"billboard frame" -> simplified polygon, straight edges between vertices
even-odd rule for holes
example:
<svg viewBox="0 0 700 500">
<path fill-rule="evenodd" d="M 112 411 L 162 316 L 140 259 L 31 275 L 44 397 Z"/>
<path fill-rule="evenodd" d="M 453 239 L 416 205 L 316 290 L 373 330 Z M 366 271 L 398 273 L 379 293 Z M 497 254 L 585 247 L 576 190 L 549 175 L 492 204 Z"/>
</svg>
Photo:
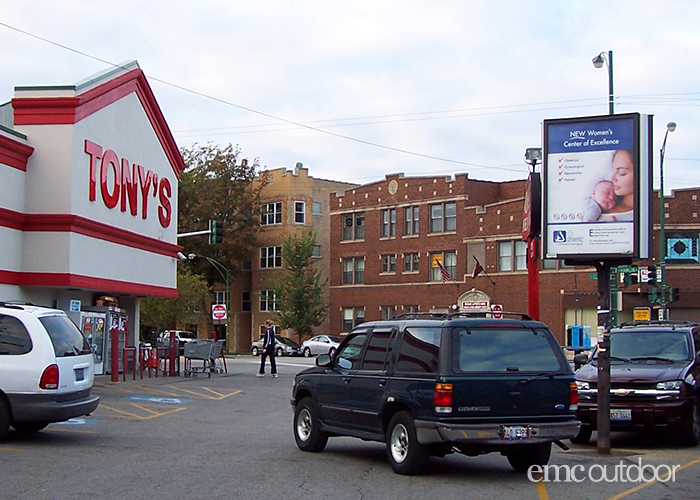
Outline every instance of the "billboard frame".
<svg viewBox="0 0 700 500">
<path fill-rule="evenodd" d="M 608 260 L 643 259 L 649 258 L 651 231 L 651 189 L 653 148 L 652 141 L 652 116 L 636 113 L 594 116 L 544 120 L 543 126 L 542 233 L 543 259 L 563 259 L 572 263 Z M 632 221 L 622 218 L 618 221 L 612 213 L 607 222 L 595 221 L 583 221 L 580 209 L 571 209 L 571 215 L 553 213 L 561 204 L 561 199 L 566 198 L 567 190 L 561 190 L 563 186 L 580 196 L 588 196 L 591 191 L 582 191 L 576 184 L 587 171 L 587 162 L 606 164 L 601 158 L 613 158 L 616 151 L 622 149 L 632 150 L 634 169 L 634 181 Z M 573 235 L 567 242 L 567 232 Z M 609 172 L 614 171 L 610 162 Z M 609 180 L 607 176 L 601 180 Z"/>
</svg>

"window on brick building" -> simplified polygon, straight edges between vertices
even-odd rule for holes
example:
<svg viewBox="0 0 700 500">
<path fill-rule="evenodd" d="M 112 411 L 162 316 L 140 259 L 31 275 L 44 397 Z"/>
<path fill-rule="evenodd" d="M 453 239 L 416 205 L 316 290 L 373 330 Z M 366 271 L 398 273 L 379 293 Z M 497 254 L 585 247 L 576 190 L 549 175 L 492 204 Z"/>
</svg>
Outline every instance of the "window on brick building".
<svg viewBox="0 0 700 500">
<path fill-rule="evenodd" d="M 312 215 L 316 216 L 317 215 L 322 215 L 322 204 L 323 203 L 314 201 L 312 204 Z"/>
<path fill-rule="evenodd" d="M 408 253 L 404 254 L 404 266 L 403 268 L 404 272 L 419 272 L 419 255 L 418 251 L 413 253 Z"/>
<path fill-rule="evenodd" d="M 406 314 L 415 313 L 419 313 L 419 306 L 417 305 L 404 305 L 403 308 L 403 312 Z"/>
<path fill-rule="evenodd" d="M 432 233 L 456 231 L 456 203 L 452 202 L 444 203 L 432 205 L 430 207 L 431 218 L 430 225 L 430 232 Z"/>
<path fill-rule="evenodd" d="M 276 311 L 276 299 L 275 295 L 274 290 L 260 290 L 260 311 L 263 312 Z"/>
<path fill-rule="evenodd" d="M 386 320 L 391 319 L 394 315 L 395 317 L 395 306 L 381 306 L 381 310 L 380 315 L 381 320 Z"/>
<path fill-rule="evenodd" d="M 347 307 L 342 309 L 342 331 L 347 332 L 351 331 L 354 327 L 364 322 L 365 320 L 365 313 L 363 307 Z"/>
<path fill-rule="evenodd" d="M 404 235 L 419 235 L 419 206 L 412 206 L 404 208 Z"/>
<path fill-rule="evenodd" d="M 260 209 L 261 217 L 260 221 L 261 225 L 266 225 L 281 224 L 282 218 L 282 202 L 272 203 L 262 204 Z"/>
<path fill-rule="evenodd" d="M 386 209 L 381 211 L 382 222 L 381 231 L 381 237 L 395 237 L 396 215 L 396 209 Z"/>
<path fill-rule="evenodd" d="M 342 285 L 355 284 L 364 284 L 364 279 L 365 261 L 364 257 L 354 257 L 350 258 L 346 258 L 342 259 Z"/>
<path fill-rule="evenodd" d="M 381 273 L 395 273 L 396 269 L 396 255 L 394 254 L 381 255 Z"/>
<path fill-rule="evenodd" d="M 499 242 L 499 271 L 505 272 L 514 270 L 518 271 L 523 270 L 527 270 L 527 243 L 520 240 L 516 240 L 514 241 L 509 241 Z"/>
<path fill-rule="evenodd" d="M 322 257 L 321 252 L 321 245 L 314 245 L 314 247 L 312 253 L 312 257 L 316 258 L 320 258 Z"/>
<path fill-rule="evenodd" d="M 278 268 L 282 266 L 282 257 L 281 246 L 274 246 L 270 247 L 261 247 L 260 252 L 260 268 Z"/>
<path fill-rule="evenodd" d="M 252 311 L 252 307 L 251 292 L 249 291 L 242 291 L 241 294 L 241 311 L 245 312 L 249 312 Z"/>
<path fill-rule="evenodd" d="M 357 212 L 342 215 L 343 218 L 342 241 L 364 239 L 364 212 Z"/>
<path fill-rule="evenodd" d="M 294 201 L 294 222 L 297 224 L 305 224 L 305 201 Z"/>
<path fill-rule="evenodd" d="M 449 273 L 451 279 L 455 281 L 456 273 L 456 252 L 452 251 L 451 252 L 431 253 L 430 260 L 431 264 L 430 273 L 430 281 L 443 281 L 442 274 L 438 265 L 438 260 Z"/>
</svg>

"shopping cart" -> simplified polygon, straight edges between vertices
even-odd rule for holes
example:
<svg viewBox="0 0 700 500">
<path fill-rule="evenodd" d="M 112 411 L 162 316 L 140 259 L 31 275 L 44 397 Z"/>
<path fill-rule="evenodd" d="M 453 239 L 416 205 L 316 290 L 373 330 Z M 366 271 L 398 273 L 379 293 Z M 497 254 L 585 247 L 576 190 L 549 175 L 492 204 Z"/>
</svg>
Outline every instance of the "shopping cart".
<svg viewBox="0 0 700 500">
<path fill-rule="evenodd" d="M 185 364 L 184 373 L 185 377 L 196 377 L 198 373 L 207 373 L 210 378 L 212 373 L 223 373 L 223 369 L 220 364 L 220 357 L 224 340 L 213 340 L 197 339 L 189 342 L 184 346 L 184 352 Z M 202 360 L 202 366 L 200 367 L 191 365 L 193 360 Z"/>
</svg>

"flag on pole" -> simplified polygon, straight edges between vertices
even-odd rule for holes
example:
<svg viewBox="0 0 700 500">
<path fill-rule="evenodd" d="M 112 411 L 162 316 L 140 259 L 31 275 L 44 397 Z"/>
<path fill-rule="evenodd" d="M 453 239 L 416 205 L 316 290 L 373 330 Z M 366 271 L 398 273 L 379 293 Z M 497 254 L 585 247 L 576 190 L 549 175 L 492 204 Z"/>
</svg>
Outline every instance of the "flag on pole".
<svg viewBox="0 0 700 500">
<path fill-rule="evenodd" d="M 476 263 L 474 267 L 472 275 L 472 279 L 476 278 L 480 273 L 484 271 L 483 267 L 481 265 L 476 257 L 474 257 Z"/>
<path fill-rule="evenodd" d="M 443 283 L 449 282 L 452 278 L 450 274 L 438 259 L 435 260 L 439 268 Z"/>
</svg>

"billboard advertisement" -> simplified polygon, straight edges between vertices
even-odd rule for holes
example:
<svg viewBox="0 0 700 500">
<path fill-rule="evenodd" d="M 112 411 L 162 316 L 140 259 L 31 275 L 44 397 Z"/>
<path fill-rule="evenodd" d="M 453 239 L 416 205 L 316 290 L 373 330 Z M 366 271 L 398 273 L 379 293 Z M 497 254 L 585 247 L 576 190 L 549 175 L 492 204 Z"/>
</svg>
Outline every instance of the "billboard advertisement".
<svg viewBox="0 0 700 500">
<path fill-rule="evenodd" d="M 543 179 L 543 258 L 589 261 L 593 259 L 648 258 L 649 249 L 651 170 L 651 117 L 634 113 L 626 114 L 548 120 L 544 122 Z"/>
</svg>

